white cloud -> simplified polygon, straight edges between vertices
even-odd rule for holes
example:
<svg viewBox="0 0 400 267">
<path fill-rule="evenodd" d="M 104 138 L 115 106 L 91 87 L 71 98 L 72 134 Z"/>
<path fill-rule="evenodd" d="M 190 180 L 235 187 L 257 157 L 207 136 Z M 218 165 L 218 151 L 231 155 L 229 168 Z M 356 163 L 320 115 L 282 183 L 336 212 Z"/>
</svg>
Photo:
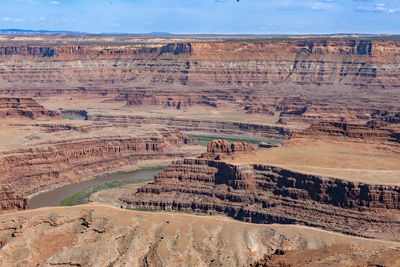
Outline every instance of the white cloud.
<svg viewBox="0 0 400 267">
<path fill-rule="evenodd" d="M 42 17 L 37 18 L 41 21 L 45 21 L 46 19 L 43 17 Z"/>
<path fill-rule="evenodd" d="M 21 22 L 25 21 L 21 18 L 17 18 L 13 20 L 16 22 Z"/>
<path fill-rule="evenodd" d="M 331 8 L 335 5 L 333 3 L 334 1 L 325 0 L 325 2 L 316 2 L 312 3 L 311 8 L 311 9 L 316 10 L 322 10 Z"/>
<path fill-rule="evenodd" d="M 57 5 L 61 4 L 61 2 L 57 1 L 51 1 L 50 4 Z"/>
<path fill-rule="evenodd" d="M 3 21 L 7 21 L 5 22 L 10 21 L 12 20 L 8 17 L 4 17 L 0 19 Z"/>
<path fill-rule="evenodd" d="M 391 13 L 395 13 L 400 12 L 400 8 L 387 7 L 385 3 L 379 2 L 378 3 L 370 4 L 366 3 L 366 5 L 359 5 L 356 9 L 357 11 L 374 12 Z"/>
</svg>

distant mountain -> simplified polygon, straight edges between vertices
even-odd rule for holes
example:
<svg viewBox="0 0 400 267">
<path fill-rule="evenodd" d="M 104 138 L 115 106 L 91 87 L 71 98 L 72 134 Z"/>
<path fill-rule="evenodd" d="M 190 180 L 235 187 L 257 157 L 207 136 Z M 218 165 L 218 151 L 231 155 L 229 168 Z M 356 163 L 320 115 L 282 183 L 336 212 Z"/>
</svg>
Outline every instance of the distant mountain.
<svg viewBox="0 0 400 267">
<path fill-rule="evenodd" d="M 13 29 L 0 29 L 0 35 L 42 35 L 63 34 L 88 34 L 90 33 L 71 31 L 59 31 L 39 30 L 33 30 Z M 131 34 L 125 33 L 116 32 L 114 33 L 108 33 L 104 32 L 106 33 L 102 33 L 99 35 L 163 35 L 161 36 L 170 35 L 174 35 L 173 33 L 163 32 L 155 32 L 135 34 L 129 33 Z"/>
<path fill-rule="evenodd" d="M 165 32 L 150 32 L 149 35 L 175 35 L 173 33 Z"/>
<path fill-rule="evenodd" d="M 63 31 L 58 31 L 38 30 L 32 30 L 14 29 L 0 29 L 0 35 L 42 35 L 61 34 L 83 34 L 83 32 Z"/>
</svg>

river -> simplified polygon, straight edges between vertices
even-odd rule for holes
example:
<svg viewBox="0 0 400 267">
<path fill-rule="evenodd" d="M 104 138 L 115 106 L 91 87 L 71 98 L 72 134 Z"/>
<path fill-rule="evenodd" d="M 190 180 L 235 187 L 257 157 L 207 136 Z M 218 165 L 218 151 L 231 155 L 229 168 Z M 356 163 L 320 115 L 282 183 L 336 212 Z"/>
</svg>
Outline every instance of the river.
<svg viewBox="0 0 400 267">
<path fill-rule="evenodd" d="M 78 112 L 80 111 L 61 111 L 59 112 L 62 117 L 67 119 L 78 120 L 87 120 L 87 115 L 83 115 Z"/>
<path fill-rule="evenodd" d="M 29 205 L 30 209 L 34 209 L 43 207 L 54 206 L 61 206 L 61 201 L 70 196 L 90 187 L 97 185 L 115 181 L 135 181 L 145 179 L 152 178 L 162 170 L 138 170 L 130 173 L 110 175 L 96 178 L 78 183 L 70 184 L 37 194 L 28 200 Z"/>
</svg>

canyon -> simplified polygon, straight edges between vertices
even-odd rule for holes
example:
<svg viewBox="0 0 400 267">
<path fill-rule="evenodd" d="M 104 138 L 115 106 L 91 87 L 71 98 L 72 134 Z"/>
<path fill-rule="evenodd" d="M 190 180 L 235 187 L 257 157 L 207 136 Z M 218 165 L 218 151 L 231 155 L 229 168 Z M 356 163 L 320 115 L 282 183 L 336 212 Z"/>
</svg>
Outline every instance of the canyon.
<svg viewBox="0 0 400 267">
<path fill-rule="evenodd" d="M 62 34 L 49 36 L 0 36 L 0 214 L 0 263 L 9 266 L 88 266 L 92 265 L 179 266 L 294 266 L 307 262 L 317 265 L 349 266 L 368 265 L 396 266 L 399 253 L 400 195 L 400 41 L 397 36 L 297 36 L 289 37 L 247 36 L 159 36 Z M 28 199 L 37 193 L 94 178 L 99 175 L 131 170 L 167 161 L 172 163 L 151 182 L 132 184 L 98 192 L 90 197 L 95 203 L 74 207 L 48 207 L 29 210 Z"/>
<path fill-rule="evenodd" d="M 208 151 L 199 158 L 189 158 L 175 162 L 161 173 L 156 176 L 154 182 L 144 186 L 131 196 L 125 196 L 120 199 L 125 207 L 136 208 L 189 211 L 216 214 L 224 214 L 239 220 L 256 223 L 302 224 L 358 236 L 388 238 L 399 242 L 399 214 L 400 187 L 388 185 L 377 185 L 351 182 L 341 179 L 305 174 L 273 166 L 256 164 L 231 164 L 226 156 L 232 156 L 236 153 L 253 153 L 254 149 L 243 143 L 232 143 L 230 148 L 228 143 L 221 140 L 216 140 L 209 143 Z M 234 152 L 233 147 L 242 147 Z"/>
<path fill-rule="evenodd" d="M 72 183 L 76 183 L 93 177 L 99 174 L 122 169 L 133 168 L 140 162 L 162 160 L 176 158 L 195 153 L 194 140 L 179 132 L 158 129 L 141 130 L 134 126 L 114 127 L 100 123 L 95 123 L 87 121 L 75 121 L 62 118 L 58 112 L 48 110 L 30 98 L 11 98 L 1 98 L 4 117 L 0 122 L 2 142 L 0 146 L 0 178 L 1 213 L 29 208 L 27 198 L 39 192 Z"/>
<path fill-rule="evenodd" d="M 277 38 L 205 37 L 142 38 L 131 36 L 108 38 L 104 36 L 64 36 L 31 38 L 27 37 L 15 38 L 3 36 L 0 40 L 0 57 L 2 61 L 0 72 L 0 93 L 9 96 L 45 97 L 61 95 L 96 97 L 125 102 L 129 106 L 153 105 L 176 109 L 199 105 L 214 109 L 225 106 L 233 106 L 251 113 L 259 113 L 269 115 L 280 114 L 280 123 L 312 123 L 316 121 L 366 122 L 378 111 L 383 112 L 400 112 L 397 90 L 400 85 L 399 75 L 400 67 L 399 41 L 393 36 L 393 40 L 330 37 L 320 38 L 305 37 L 281 39 Z"/>
<path fill-rule="evenodd" d="M 40 42 L 28 38 L 17 40 L 5 37 L 1 39 L 0 56 L 4 61 L 1 73 L 3 90 L 12 85 L 13 90 L 28 89 L 21 87 L 23 83 L 30 82 L 30 90 L 48 87 L 57 82 L 59 89 L 87 91 L 95 87 L 110 87 L 122 89 L 154 86 L 167 88 L 180 87 L 207 89 L 226 88 L 262 88 L 283 83 L 302 85 L 340 85 L 359 88 L 398 88 L 400 84 L 398 77 L 400 56 L 398 52 L 399 44 L 398 40 L 369 40 L 345 38 L 335 38 L 281 39 L 254 38 L 244 39 L 234 38 L 199 40 L 191 41 L 179 36 L 174 40 L 152 38 L 125 38 L 103 41 L 101 36 L 96 40 L 72 40 L 67 37 L 62 40 L 44 36 Z M 39 64 L 48 71 L 32 72 L 35 63 Z M 16 78 L 22 78 L 20 89 Z M 108 74 L 105 80 L 103 74 Z"/>
</svg>

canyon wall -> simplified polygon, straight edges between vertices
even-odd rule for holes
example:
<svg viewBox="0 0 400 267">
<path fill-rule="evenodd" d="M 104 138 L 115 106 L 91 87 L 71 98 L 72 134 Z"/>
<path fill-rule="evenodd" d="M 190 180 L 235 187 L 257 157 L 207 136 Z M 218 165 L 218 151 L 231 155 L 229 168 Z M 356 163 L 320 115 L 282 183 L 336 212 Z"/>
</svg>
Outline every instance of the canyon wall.
<svg viewBox="0 0 400 267">
<path fill-rule="evenodd" d="M 88 119 L 92 121 L 99 122 L 106 121 L 118 126 L 129 124 L 146 125 L 162 125 L 166 128 L 172 130 L 188 132 L 201 132 L 222 134 L 235 135 L 241 135 L 245 134 L 262 137 L 282 139 L 290 137 L 290 130 L 283 126 L 273 126 L 254 123 L 237 122 L 210 120 L 189 119 L 179 118 L 157 117 L 130 115 L 121 115 L 121 116 L 94 114 L 96 115 L 89 115 Z"/>
<path fill-rule="evenodd" d="M 384 142 L 393 142 L 400 143 L 400 128 L 395 124 L 388 126 L 376 125 L 376 121 L 371 121 L 367 124 L 352 124 L 348 123 L 328 122 L 322 122 L 314 124 L 305 130 L 293 133 L 292 137 L 306 137 L 318 138 L 323 137 L 336 138 L 340 139 L 347 138 L 356 139 L 365 141 Z"/>
<path fill-rule="evenodd" d="M 51 111 L 46 109 L 34 100 L 30 98 L 22 98 L 2 97 L 0 100 L 0 119 L 17 118 L 36 119 L 51 118 L 56 119 L 61 118 L 57 112 Z"/>
<path fill-rule="evenodd" d="M 2 211 L 8 210 L 10 205 L 19 209 L 25 209 L 28 204 L 9 204 L 9 199 L 24 202 L 26 197 L 44 190 L 71 183 L 79 182 L 89 178 L 93 175 L 116 169 L 116 168 L 131 165 L 142 160 L 162 159 L 185 156 L 186 152 L 180 152 L 179 148 L 186 144 L 192 144 L 193 140 L 177 132 L 164 132 L 157 136 L 152 136 L 131 138 L 127 137 L 102 137 L 84 138 L 41 143 L 31 148 L 21 149 L 2 152 L 0 156 L 0 183 L 8 185 L 8 187 L 3 187 L 0 196 L 4 196 L 0 201 Z M 16 191 L 9 194 L 9 187 Z"/>
<path fill-rule="evenodd" d="M 24 210 L 29 208 L 28 202 L 26 198 L 25 198 L 21 195 L 16 193 L 15 191 L 10 185 L 6 184 L 1 184 L 0 187 L 0 213 L 5 210 L 10 211 Z"/>
<path fill-rule="evenodd" d="M 156 176 L 154 182 L 141 188 L 135 194 L 120 197 L 124 207 L 135 208 L 177 210 L 218 214 L 224 214 L 240 220 L 255 223 L 301 224 L 354 235 L 385 238 L 400 241 L 399 231 L 400 227 L 400 188 L 396 186 L 367 184 L 347 181 L 339 179 L 299 173 L 286 169 L 265 165 L 237 165 L 231 164 L 224 160 L 217 160 L 206 158 L 189 158 L 175 162 L 161 173 Z"/>
<path fill-rule="evenodd" d="M 16 41 L 0 43 L 0 56 L 2 63 L 0 70 L 0 88 L 2 93 L 32 93 L 37 95 L 62 93 L 96 91 L 101 95 L 125 89 L 157 87 L 166 89 L 181 88 L 215 89 L 220 88 L 268 88 L 279 85 L 326 86 L 342 86 L 379 89 L 396 88 L 400 87 L 400 41 L 391 40 L 333 39 L 335 38 L 299 40 L 265 39 L 260 38 L 255 40 L 195 41 L 191 42 L 177 41 L 168 44 L 160 43 L 130 43 L 118 44 L 108 43 L 100 39 L 96 42 L 78 43 L 70 42 L 54 44 Z"/>
</svg>

